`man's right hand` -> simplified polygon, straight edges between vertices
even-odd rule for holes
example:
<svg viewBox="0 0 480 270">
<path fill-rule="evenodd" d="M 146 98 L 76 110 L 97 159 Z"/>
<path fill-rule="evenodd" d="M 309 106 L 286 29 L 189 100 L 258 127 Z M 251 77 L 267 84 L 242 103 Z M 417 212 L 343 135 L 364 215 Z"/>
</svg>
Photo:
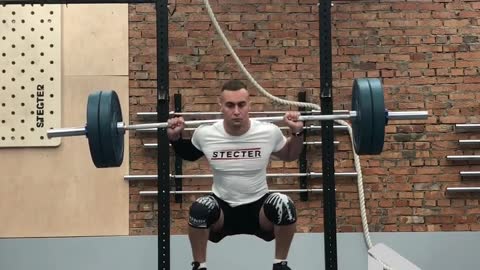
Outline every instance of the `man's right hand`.
<svg viewBox="0 0 480 270">
<path fill-rule="evenodd" d="M 185 122 L 183 118 L 184 117 L 174 117 L 176 118 L 171 118 L 167 121 L 168 125 L 167 130 L 167 135 L 170 141 L 176 141 L 181 138 L 182 131 L 184 130 L 185 126 Z"/>
</svg>

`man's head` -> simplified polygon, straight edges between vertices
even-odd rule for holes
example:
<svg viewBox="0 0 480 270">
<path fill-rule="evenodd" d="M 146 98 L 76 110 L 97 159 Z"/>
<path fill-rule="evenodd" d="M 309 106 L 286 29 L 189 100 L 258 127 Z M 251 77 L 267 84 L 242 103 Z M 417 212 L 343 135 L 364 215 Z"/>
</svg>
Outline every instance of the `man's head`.
<svg viewBox="0 0 480 270">
<path fill-rule="evenodd" d="M 238 80 L 230 80 L 223 85 L 221 93 L 219 100 L 219 104 L 222 112 L 223 113 L 224 123 L 227 129 L 236 129 L 249 128 L 249 118 L 248 114 L 250 108 L 249 93 L 245 84 Z"/>
</svg>

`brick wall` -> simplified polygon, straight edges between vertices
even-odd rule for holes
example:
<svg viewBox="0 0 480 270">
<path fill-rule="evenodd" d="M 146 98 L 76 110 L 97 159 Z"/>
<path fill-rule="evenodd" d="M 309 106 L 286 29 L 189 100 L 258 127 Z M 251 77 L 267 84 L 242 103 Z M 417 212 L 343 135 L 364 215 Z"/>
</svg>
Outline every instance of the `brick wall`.
<svg viewBox="0 0 480 270">
<path fill-rule="evenodd" d="M 459 170 L 477 170 L 479 165 L 445 160 L 447 155 L 476 153 L 474 148 L 459 148 L 458 139 L 476 138 L 474 133 L 454 133 L 454 123 L 480 123 L 477 86 L 480 62 L 480 1 L 440 0 L 401 1 L 397 0 L 360 1 L 336 1 L 332 10 L 333 32 L 334 109 L 349 109 L 352 80 L 358 77 L 379 77 L 383 79 L 387 107 L 392 110 L 428 110 L 432 115 L 427 121 L 407 122 L 392 121 L 387 128 L 386 143 L 382 155 L 362 157 L 362 162 L 370 228 L 374 231 L 480 231 L 479 197 L 468 195 L 449 196 L 445 192 L 446 187 L 477 184 L 461 182 Z M 309 101 L 319 104 L 319 83 L 318 12 L 315 0 L 252 0 L 234 1 L 216 0 L 210 2 L 219 21 L 244 64 L 257 80 L 274 95 L 296 101 L 298 91 L 306 91 Z M 176 10 L 170 18 L 170 94 L 179 93 L 183 96 L 184 111 L 217 111 L 216 98 L 221 84 L 228 79 L 243 78 L 218 37 L 200 0 L 176 0 Z M 141 111 L 155 111 L 156 95 L 155 15 L 153 5 L 130 5 L 130 116 L 133 122 L 145 122 L 135 114 Z M 139 196 L 138 191 L 156 189 L 151 181 L 130 183 L 130 234 L 156 234 L 156 198 Z M 338 230 L 342 232 L 361 231 L 361 223 L 356 180 L 347 178 L 337 180 L 337 200 Z M 131 132 L 130 174 L 156 174 L 156 151 L 142 148 L 142 143 L 156 141 L 154 134 Z M 299 213 L 298 230 L 302 232 L 318 232 L 323 230 L 322 198 L 321 194 L 311 194 L 308 202 L 300 202 L 298 194 L 293 194 Z M 351 148 L 346 135 L 340 132 L 335 136 L 341 143 L 337 148 L 335 159 L 337 172 L 354 171 Z M 172 233 L 186 233 L 186 219 L 189 205 L 197 196 L 186 195 L 182 204 L 172 202 Z M 321 173 L 321 147 L 308 146 L 309 170 Z M 184 174 L 209 173 L 207 163 L 203 159 L 197 162 L 184 162 Z M 268 172 L 298 172 L 298 162 L 277 162 L 271 162 Z M 257 96 L 253 98 L 255 110 L 289 110 L 284 106 L 274 106 L 271 102 L 252 91 Z M 298 188 L 297 178 L 268 179 L 272 188 Z M 211 179 L 185 180 L 185 189 L 210 189 Z M 311 179 L 311 187 L 321 187 L 321 179 Z M 319 140 L 318 136 L 311 134 L 307 140 Z"/>
</svg>

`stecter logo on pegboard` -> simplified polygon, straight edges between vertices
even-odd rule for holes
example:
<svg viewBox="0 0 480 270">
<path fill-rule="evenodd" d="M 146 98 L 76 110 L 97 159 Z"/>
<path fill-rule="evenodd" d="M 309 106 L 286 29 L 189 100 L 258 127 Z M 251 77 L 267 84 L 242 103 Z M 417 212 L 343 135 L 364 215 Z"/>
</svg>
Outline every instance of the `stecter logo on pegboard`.
<svg viewBox="0 0 480 270">
<path fill-rule="evenodd" d="M 46 135 L 47 130 L 61 126 L 61 5 L 8 5 L 0 7 L 0 147 L 40 147 L 57 146 L 62 142 L 58 139 L 48 139 Z"/>
</svg>

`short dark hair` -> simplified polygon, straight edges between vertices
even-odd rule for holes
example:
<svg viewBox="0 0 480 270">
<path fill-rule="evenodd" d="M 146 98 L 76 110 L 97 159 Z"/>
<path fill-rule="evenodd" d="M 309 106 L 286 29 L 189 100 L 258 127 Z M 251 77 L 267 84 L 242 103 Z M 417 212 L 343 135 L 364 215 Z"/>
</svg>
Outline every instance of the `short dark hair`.
<svg viewBox="0 0 480 270">
<path fill-rule="evenodd" d="M 247 87 L 242 81 L 238 80 L 230 80 L 225 83 L 222 88 L 222 93 L 224 90 L 235 91 L 242 89 L 242 88 L 247 90 Z"/>
</svg>

